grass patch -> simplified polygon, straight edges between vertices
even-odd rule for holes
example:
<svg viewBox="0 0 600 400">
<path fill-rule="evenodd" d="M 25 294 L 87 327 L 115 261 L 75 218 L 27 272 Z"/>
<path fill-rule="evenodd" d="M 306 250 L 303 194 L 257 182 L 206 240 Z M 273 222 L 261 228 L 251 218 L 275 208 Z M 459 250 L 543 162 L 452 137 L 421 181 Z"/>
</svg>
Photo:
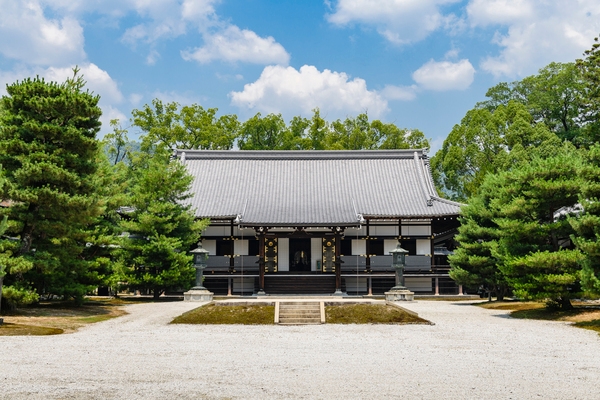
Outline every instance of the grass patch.
<svg viewBox="0 0 600 400">
<path fill-rule="evenodd" d="M 512 311 L 510 315 L 515 318 L 569 322 L 573 322 L 575 327 L 593 330 L 600 333 L 600 306 L 591 306 L 584 302 L 573 302 L 574 309 L 570 310 L 552 310 L 545 307 L 545 303 L 537 302 L 504 301 L 500 302 L 495 302 L 477 303 L 478 306 L 489 309 L 508 310 Z"/>
<path fill-rule="evenodd" d="M 60 334 L 64 332 L 63 329 L 38 326 L 27 325 L 10 323 L 5 323 L 0 326 L 0 336 L 27 336 L 32 335 L 36 336 Z"/>
<path fill-rule="evenodd" d="M 42 335 L 66 333 L 71 333 L 86 325 L 107 320 L 127 313 L 120 307 L 129 302 L 119 299 L 102 298 L 87 301 L 81 306 L 75 306 L 72 302 L 54 301 L 44 302 L 10 312 L 3 312 L 4 323 L 0 328 L 0 336 L 12 335 Z"/>
<path fill-rule="evenodd" d="M 538 302 L 530 302 L 508 301 L 494 301 L 490 302 L 486 302 L 476 303 L 480 307 L 488 309 L 502 310 L 519 311 L 525 311 L 536 310 L 545 308 L 545 304 Z"/>
<path fill-rule="evenodd" d="M 367 304 L 350 304 L 348 305 L 340 305 L 328 306 L 325 308 L 326 322 L 334 324 L 430 324 L 430 322 L 417 316 L 408 313 L 397 307 L 387 305 Z"/>
<path fill-rule="evenodd" d="M 593 330 L 599 333 L 600 335 L 600 319 L 594 319 L 596 320 L 577 322 L 574 325 L 574 326 L 585 329 Z"/>
<path fill-rule="evenodd" d="M 210 304 L 195 309 L 185 313 L 175 318 L 171 323 L 174 324 L 232 324 L 257 325 L 274 324 L 275 306 L 257 305 L 221 306 Z"/>
</svg>

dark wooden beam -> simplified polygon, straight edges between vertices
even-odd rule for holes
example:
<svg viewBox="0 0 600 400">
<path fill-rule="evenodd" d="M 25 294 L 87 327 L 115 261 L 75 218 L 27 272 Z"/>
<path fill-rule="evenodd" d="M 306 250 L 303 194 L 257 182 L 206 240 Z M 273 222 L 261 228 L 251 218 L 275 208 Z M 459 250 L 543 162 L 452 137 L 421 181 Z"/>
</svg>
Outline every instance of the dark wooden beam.
<svg viewBox="0 0 600 400">
<path fill-rule="evenodd" d="M 265 231 L 262 231 L 260 228 L 255 231 L 259 240 L 259 262 L 258 260 L 259 266 L 259 294 L 265 294 L 264 290 L 265 264 Z"/>
</svg>

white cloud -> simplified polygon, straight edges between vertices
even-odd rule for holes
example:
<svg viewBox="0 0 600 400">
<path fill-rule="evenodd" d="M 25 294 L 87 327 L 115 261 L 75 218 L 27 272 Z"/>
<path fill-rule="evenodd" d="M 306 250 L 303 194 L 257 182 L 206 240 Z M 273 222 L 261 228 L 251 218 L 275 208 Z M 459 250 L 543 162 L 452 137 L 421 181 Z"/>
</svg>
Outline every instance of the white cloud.
<svg viewBox="0 0 600 400">
<path fill-rule="evenodd" d="M 123 126 L 127 125 L 128 117 L 123 113 L 119 110 L 109 105 L 101 108 L 103 112 L 100 118 L 100 122 L 102 123 L 102 131 L 99 136 L 99 138 L 104 136 L 108 132 L 111 130 L 110 121 L 114 119 L 118 119 Z"/>
<path fill-rule="evenodd" d="M 85 59 L 83 29 L 77 20 L 69 16 L 54 19 L 48 18 L 39 2 L 34 0 L 26 1 L 20 1 L 0 0 L 0 38 L 0 53 L 8 58 L 35 65 L 67 65 Z"/>
<path fill-rule="evenodd" d="M 418 89 L 417 85 L 407 86 L 402 86 L 386 85 L 380 93 L 383 97 L 389 100 L 397 100 L 406 101 L 415 100 Z"/>
<path fill-rule="evenodd" d="M 101 69 L 93 63 L 90 63 L 79 67 L 81 71 L 80 72 L 86 82 L 86 88 L 95 93 L 101 96 L 101 102 L 113 104 L 123 102 L 123 96 L 118 88 L 117 84 L 110 76 L 107 72 Z M 57 68 L 51 67 L 40 73 L 40 75 L 49 80 L 59 82 L 63 82 L 68 78 L 73 76 L 73 66 L 63 68 Z"/>
<path fill-rule="evenodd" d="M 140 16 L 144 17 L 147 21 L 127 29 L 122 38 L 124 42 L 134 45 L 140 41 L 151 43 L 163 38 L 173 38 L 185 34 L 189 24 L 199 27 L 210 24 L 210 20 L 215 17 L 214 5 L 219 0 L 184 0 L 183 2 L 175 0 L 128 0 L 127 4 L 137 12 Z"/>
<path fill-rule="evenodd" d="M 367 111 L 375 118 L 380 116 L 387 112 L 387 102 L 381 95 L 374 91 L 368 91 L 365 80 L 358 78 L 351 79 L 347 74 L 335 72 L 328 70 L 320 71 L 313 66 L 305 65 L 298 70 L 291 67 L 275 66 L 266 66 L 257 81 L 245 85 L 243 91 L 230 93 L 232 104 L 247 109 L 270 113 L 301 113 L 308 114 L 317 106 L 323 113 L 335 118 Z"/>
<path fill-rule="evenodd" d="M 596 0 L 576 0 L 567 4 L 562 0 L 472 0 L 467 7 L 469 21 L 472 27 L 498 25 L 500 30 L 496 31 L 493 42 L 500 47 L 499 55 L 486 57 L 481 63 L 481 68 L 497 77 L 504 76 L 516 78 L 534 73 L 540 68 L 553 61 L 568 62 L 581 57 L 584 50 L 590 48 L 593 40 L 600 30 L 600 3 Z"/>
<path fill-rule="evenodd" d="M 475 70 L 471 64 L 466 58 L 455 63 L 448 61 L 444 61 L 438 62 L 431 60 L 422 66 L 412 74 L 413 79 L 424 89 L 436 91 L 459 90 L 464 90 L 468 88 L 474 79 Z"/>
<path fill-rule="evenodd" d="M 204 99 L 200 97 L 195 93 L 180 93 L 173 91 L 166 92 L 162 91 L 154 91 L 151 98 L 155 98 L 159 99 L 164 103 L 176 102 L 182 106 L 196 104 L 201 104 Z"/>
<path fill-rule="evenodd" d="M 231 25 L 225 29 L 215 34 L 204 34 L 205 46 L 191 51 L 182 51 L 182 57 L 187 61 L 194 60 L 202 64 L 208 63 L 215 60 L 222 60 L 228 62 L 235 62 L 240 61 L 258 64 L 276 64 L 287 65 L 290 57 L 281 44 L 277 43 L 273 37 L 262 38 L 252 31 L 246 30 L 242 30 L 236 26 Z"/>
<path fill-rule="evenodd" d="M 459 0 L 380 0 L 376 2 L 372 0 L 338 0 L 333 13 L 327 16 L 327 21 L 340 26 L 356 23 L 375 26 L 378 32 L 391 42 L 398 44 L 405 44 L 421 40 L 440 27 L 444 25 L 446 17 L 440 11 L 440 5 L 455 2 Z"/>
<path fill-rule="evenodd" d="M 138 107 L 140 103 L 144 96 L 140 94 L 136 93 L 131 93 L 128 98 L 128 99 L 132 106 L 137 107 Z"/>
<path fill-rule="evenodd" d="M 472 0 L 467 7 L 467 13 L 473 26 L 484 26 L 492 24 L 513 24 L 519 21 L 526 21 L 534 17 L 536 13 L 533 0 Z"/>
</svg>

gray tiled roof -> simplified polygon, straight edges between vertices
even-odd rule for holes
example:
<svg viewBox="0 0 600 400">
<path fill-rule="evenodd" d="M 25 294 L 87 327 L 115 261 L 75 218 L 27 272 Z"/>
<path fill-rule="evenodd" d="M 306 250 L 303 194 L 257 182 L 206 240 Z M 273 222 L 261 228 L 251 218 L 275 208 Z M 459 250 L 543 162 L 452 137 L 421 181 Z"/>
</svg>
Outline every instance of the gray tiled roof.
<svg viewBox="0 0 600 400">
<path fill-rule="evenodd" d="M 308 226 L 356 225 L 361 215 L 365 217 L 399 217 L 410 218 L 458 215 L 460 204 L 439 198 L 435 192 L 429 168 L 429 161 L 423 150 L 333 151 L 218 151 L 176 150 L 175 154 L 194 177 L 190 202 L 195 209 L 197 217 L 224 218 L 235 218 L 240 215 L 242 225 L 289 226 L 303 225 Z"/>
</svg>

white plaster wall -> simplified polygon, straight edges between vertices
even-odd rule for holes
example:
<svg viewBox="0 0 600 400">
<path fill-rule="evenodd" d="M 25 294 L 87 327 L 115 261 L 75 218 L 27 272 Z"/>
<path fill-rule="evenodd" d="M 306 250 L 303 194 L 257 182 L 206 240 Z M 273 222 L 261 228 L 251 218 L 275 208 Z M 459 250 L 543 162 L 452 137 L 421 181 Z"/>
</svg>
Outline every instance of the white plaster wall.
<svg viewBox="0 0 600 400">
<path fill-rule="evenodd" d="M 289 238 L 278 238 L 278 271 L 289 271 Z"/>
<path fill-rule="evenodd" d="M 237 255 L 248 255 L 248 240 L 235 240 L 234 243 L 234 254 Z"/>
<path fill-rule="evenodd" d="M 366 255 L 366 240 L 360 240 L 353 239 L 352 242 L 352 255 Z"/>
<path fill-rule="evenodd" d="M 216 255 L 216 241 L 214 240 L 208 240 L 204 239 L 203 241 L 202 239 L 202 245 L 205 250 L 209 251 L 209 255 Z"/>
<path fill-rule="evenodd" d="M 208 226 L 202 234 L 204 236 L 230 237 L 230 227 L 226 226 Z"/>
<path fill-rule="evenodd" d="M 322 239 L 320 238 L 311 238 L 311 270 L 316 272 L 317 268 L 316 267 L 317 261 L 322 261 Z"/>
<path fill-rule="evenodd" d="M 371 225 L 370 228 L 370 236 L 398 236 L 398 226 L 383 226 Z"/>
<path fill-rule="evenodd" d="M 431 236 L 431 226 L 421 226 L 403 225 L 402 228 L 402 236 Z"/>
<path fill-rule="evenodd" d="M 384 240 L 384 255 L 389 255 L 391 250 L 393 250 L 396 248 L 398 241 L 394 239 L 395 240 Z"/>
<path fill-rule="evenodd" d="M 431 251 L 431 241 L 428 239 L 417 239 L 416 242 L 416 254 L 419 255 L 430 255 Z"/>
</svg>

